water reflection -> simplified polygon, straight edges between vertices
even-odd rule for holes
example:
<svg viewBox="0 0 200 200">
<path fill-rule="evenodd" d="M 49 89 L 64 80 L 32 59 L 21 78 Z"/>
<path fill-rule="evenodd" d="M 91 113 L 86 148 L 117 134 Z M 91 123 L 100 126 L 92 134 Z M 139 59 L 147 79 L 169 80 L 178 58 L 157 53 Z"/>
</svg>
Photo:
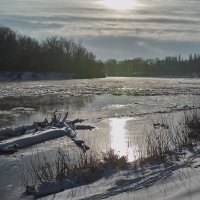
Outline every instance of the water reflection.
<svg viewBox="0 0 200 200">
<path fill-rule="evenodd" d="M 1 99 L 0 104 L 0 128 L 2 128 L 14 125 L 15 126 L 20 126 L 26 124 L 30 124 L 35 121 L 43 121 L 46 117 L 50 119 L 53 111 L 57 110 L 63 113 L 67 111 L 71 114 L 72 113 L 77 113 L 77 116 L 83 110 L 87 109 L 89 104 L 90 104 L 95 100 L 95 96 L 82 96 L 81 98 L 76 96 L 70 97 L 65 97 L 53 95 L 48 95 L 46 96 L 30 96 L 20 97 L 22 96 L 16 97 L 6 97 Z"/>
<path fill-rule="evenodd" d="M 94 101 L 95 100 L 95 96 L 81 96 L 81 98 L 77 96 L 64 97 L 55 95 L 48 95 L 44 96 L 27 96 L 5 97 L 1 99 L 0 104 L 0 109 L 1 111 L 10 110 L 16 107 L 24 107 L 33 108 L 38 111 L 44 113 L 55 110 L 56 109 L 61 109 L 70 110 L 68 109 L 75 110 L 79 110 L 83 108 L 88 104 Z"/>
<path fill-rule="evenodd" d="M 138 158 L 137 153 L 137 148 L 136 144 L 134 145 L 129 145 L 129 139 L 126 127 L 126 123 L 130 120 L 127 118 L 114 118 L 110 119 L 110 124 L 109 122 L 111 129 L 110 133 L 111 139 L 111 148 L 117 153 L 121 156 L 127 156 L 130 162 L 135 160 Z"/>
</svg>

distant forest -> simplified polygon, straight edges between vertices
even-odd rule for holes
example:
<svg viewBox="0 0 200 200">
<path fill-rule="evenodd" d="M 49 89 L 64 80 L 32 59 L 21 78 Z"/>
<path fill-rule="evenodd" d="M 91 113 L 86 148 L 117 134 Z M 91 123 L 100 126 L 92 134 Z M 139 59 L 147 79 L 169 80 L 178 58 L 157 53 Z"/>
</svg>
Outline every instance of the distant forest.
<svg viewBox="0 0 200 200">
<path fill-rule="evenodd" d="M 9 28 L 5 27 L 0 27 L 0 71 L 21 72 L 27 71 L 39 73 L 53 72 L 60 73 L 65 73 L 74 74 L 78 78 L 105 77 L 104 66 L 103 62 L 97 60 L 94 54 L 90 52 L 84 47 L 80 44 L 75 42 L 72 40 L 67 38 L 54 36 L 46 39 L 44 41 L 40 42 L 30 37 L 22 35 L 15 31 Z"/>
<path fill-rule="evenodd" d="M 111 76 L 157 76 L 161 77 L 166 76 L 200 76 L 200 54 L 190 54 L 187 60 L 180 55 L 176 56 L 169 56 L 163 59 L 155 58 L 157 59 L 150 59 L 136 58 L 127 60 L 119 61 L 111 59 L 104 62 L 96 59 L 95 55 L 80 44 L 75 42 L 74 40 L 63 37 L 59 37 L 55 36 L 47 38 L 42 41 L 38 41 L 30 37 L 21 34 L 7 27 L 0 27 L 0 71 L 4 71 L 21 73 L 26 71 L 40 73 L 45 73 L 49 72 L 73 74 L 75 78 L 89 78 Z"/>
<path fill-rule="evenodd" d="M 188 59 L 185 59 L 180 56 L 182 55 L 174 56 L 169 56 L 163 59 L 148 59 L 138 58 L 121 61 L 117 61 L 113 59 L 108 60 L 104 63 L 107 75 L 108 76 L 153 76 L 157 76 L 161 77 L 166 76 L 193 76 L 200 77 L 200 54 L 190 54 Z"/>
</svg>

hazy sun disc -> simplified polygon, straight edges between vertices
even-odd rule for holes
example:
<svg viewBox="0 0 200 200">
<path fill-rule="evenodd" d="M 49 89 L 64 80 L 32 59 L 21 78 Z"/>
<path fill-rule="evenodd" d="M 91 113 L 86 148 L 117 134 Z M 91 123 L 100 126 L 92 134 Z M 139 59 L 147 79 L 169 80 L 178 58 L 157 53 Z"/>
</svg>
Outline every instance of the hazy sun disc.
<svg viewBox="0 0 200 200">
<path fill-rule="evenodd" d="M 134 8 L 135 5 L 136 7 L 136 0 L 103 0 L 99 3 L 110 9 L 117 10 L 129 10 Z"/>
</svg>

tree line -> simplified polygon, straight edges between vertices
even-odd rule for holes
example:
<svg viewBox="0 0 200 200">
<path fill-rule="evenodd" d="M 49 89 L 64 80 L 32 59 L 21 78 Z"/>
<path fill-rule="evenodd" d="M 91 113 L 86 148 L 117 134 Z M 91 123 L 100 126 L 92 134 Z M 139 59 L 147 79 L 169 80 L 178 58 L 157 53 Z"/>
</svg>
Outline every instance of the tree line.
<svg viewBox="0 0 200 200">
<path fill-rule="evenodd" d="M 200 54 L 190 54 L 188 58 L 184 58 L 180 55 L 176 56 L 168 56 L 163 59 L 156 58 L 154 59 L 148 59 L 138 58 L 125 60 L 121 61 L 117 61 L 113 59 L 108 60 L 105 62 L 105 66 L 106 72 L 108 76 L 200 76 Z"/>
<path fill-rule="evenodd" d="M 67 73 L 74 74 L 78 78 L 86 78 L 101 77 L 105 77 L 105 73 L 104 66 L 103 62 L 97 60 L 94 54 L 90 52 L 84 47 L 80 43 L 76 43 L 74 40 L 63 37 L 59 37 L 55 36 L 47 38 L 40 42 L 30 37 L 21 34 L 7 27 L 0 27 L 0 71 L 22 72 L 26 71 L 43 73 L 50 72 L 63 73 Z"/>
<path fill-rule="evenodd" d="M 110 59 L 104 62 L 97 60 L 95 55 L 87 50 L 83 45 L 74 41 L 75 40 L 62 37 L 52 36 L 42 41 L 38 41 L 30 37 L 21 34 L 16 31 L 9 28 L 0 26 L 0 71 L 18 72 L 31 71 L 29 72 L 43 73 L 50 72 L 74 74 L 78 78 L 89 78 L 111 76 L 171 76 L 188 76 L 195 75 L 200 76 L 200 54 L 190 54 L 188 58 L 184 58 L 180 55 L 176 56 L 168 56 L 163 59 L 156 58 L 154 59 L 149 59 L 137 58 L 120 61 L 114 59 Z"/>
</svg>

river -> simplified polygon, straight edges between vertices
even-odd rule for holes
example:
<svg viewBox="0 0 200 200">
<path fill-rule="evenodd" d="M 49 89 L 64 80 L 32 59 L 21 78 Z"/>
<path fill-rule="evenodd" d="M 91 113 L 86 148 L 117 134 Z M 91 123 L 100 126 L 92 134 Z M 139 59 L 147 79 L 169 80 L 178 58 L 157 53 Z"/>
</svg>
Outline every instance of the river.
<svg viewBox="0 0 200 200">
<path fill-rule="evenodd" d="M 84 130 L 78 132 L 79 138 L 84 139 L 88 145 L 98 151 L 104 151 L 110 148 L 114 149 L 119 155 L 128 155 L 129 162 L 138 158 L 138 141 L 143 135 L 145 129 L 147 128 L 152 117 L 159 118 L 160 115 L 164 115 L 168 118 L 176 115 L 185 110 L 200 106 L 200 79 L 168 78 L 113 78 L 109 77 L 104 79 L 89 79 L 54 81 L 12 82 L 8 82 L 0 83 L 0 128 L 15 126 L 19 126 L 32 123 L 35 121 L 43 121 L 45 117 L 49 120 L 56 109 L 61 114 L 69 111 L 69 119 L 81 118 L 85 120 L 84 124 L 92 125 L 97 128 L 91 131 Z M 17 163 L 21 162 L 22 158 L 29 157 L 34 150 L 45 151 L 59 146 L 71 149 L 75 148 L 69 141 L 69 139 L 64 137 L 56 140 L 50 141 L 22 150 L 15 154 L 10 156 L 0 156 L 0 193 L 4 199 L 20 199 L 22 194 L 19 178 L 17 172 Z"/>
</svg>

